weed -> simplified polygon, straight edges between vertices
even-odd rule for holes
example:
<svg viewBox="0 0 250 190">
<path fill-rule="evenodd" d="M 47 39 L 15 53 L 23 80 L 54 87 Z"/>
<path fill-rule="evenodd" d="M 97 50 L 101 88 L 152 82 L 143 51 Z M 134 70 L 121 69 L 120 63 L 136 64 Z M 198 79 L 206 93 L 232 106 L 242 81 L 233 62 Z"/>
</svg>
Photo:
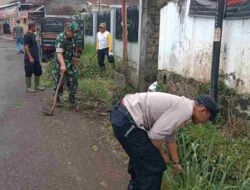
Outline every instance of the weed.
<svg viewBox="0 0 250 190">
<path fill-rule="evenodd" d="M 43 66 L 43 70 L 44 70 L 43 74 L 41 78 L 41 85 L 45 87 L 51 87 L 53 84 L 53 65 L 52 60 L 49 60 L 47 64 L 46 62 L 46 65 Z"/>
<path fill-rule="evenodd" d="M 81 94 L 83 98 L 82 101 L 86 101 L 90 102 L 91 100 L 95 105 L 95 103 L 102 104 L 109 104 L 107 103 L 111 102 L 112 96 L 111 89 L 113 85 L 113 81 L 109 80 L 99 79 L 92 80 L 94 79 L 81 79 L 79 82 L 79 89 Z"/>
<path fill-rule="evenodd" d="M 246 122 L 239 118 L 231 114 L 229 114 L 229 116 L 227 120 L 225 125 L 222 126 L 224 126 L 222 130 L 223 134 L 229 137 L 235 138 L 239 138 L 250 137 L 250 125 Z"/>
<path fill-rule="evenodd" d="M 159 81 L 161 82 L 157 82 L 157 86 L 156 91 L 161 92 L 167 92 L 167 86 L 162 83 L 164 82 Z"/>
<path fill-rule="evenodd" d="M 13 105 L 18 108 L 21 108 L 24 104 L 24 102 L 18 101 L 19 102 L 15 102 Z"/>
<path fill-rule="evenodd" d="M 79 67 L 80 69 L 79 91 L 81 100 L 80 103 L 82 108 L 110 107 L 112 103 L 123 97 L 126 93 L 133 91 L 133 88 L 125 86 L 120 86 L 118 81 L 116 81 L 115 76 L 115 72 L 120 71 L 118 72 L 123 72 L 124 68 L 120 62 L 116 62 L 115 64 L 110 64 L 106 62 L 105 65 L 106 65 L 105 70 L 101 70 L 97 63 L 97 57 L 93 58 L 90 62 L 90 58 L 95 54 L 95 47 L 91 45 L 86 45 L 83 53 L 80 59 Z"/>
<path fill-rule="evenodd" d="M 191 189 L 208 189 L 206 190 L 215 189 L 234 189 L 245 190 L 250 188 L 250 162 L 249 158 L 250 152 L 245 150 L 250 146 L 244 139 L 240 139 L 237 141 L 230 141 L 229 138 L 224 137 L 218 132 L 214 126 L 208 125 L 206 126 L 199 126 L 193 127 L 193 126 L 182 128 L 179 132 L 177 137 L 179 146 L 180 158 L 185 172 L 183 175 L 173 176 L 170 168 L 165 172 L 163 182 L 163 190 L 174 189 L 188 190 Z M 245 151 L 238 150 L 242 147 Z"/>
</svg>

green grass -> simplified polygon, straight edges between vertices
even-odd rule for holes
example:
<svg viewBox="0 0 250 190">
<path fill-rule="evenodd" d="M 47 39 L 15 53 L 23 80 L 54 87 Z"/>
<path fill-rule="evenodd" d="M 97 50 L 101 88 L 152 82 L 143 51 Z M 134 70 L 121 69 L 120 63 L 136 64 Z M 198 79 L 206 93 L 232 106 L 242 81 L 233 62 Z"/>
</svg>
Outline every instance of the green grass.
<svg viewBox="0 0 250 190">
<path fill-rule="evenodd" d="M 83 53 L 80 59 L 79 67 L 80 71 L 79 88 L 79 98 L 80 102 L 79 109 L 91 109 L 95 108 L 104 109 L 110 109 L 112 104 L 113 103 L 118 100 L 122 97 L 129 92 L 134 92 L 133 88 L 129 87 L 123 87 L 119 85 L 119 81 L 117 82 L 115 78 L 115 73 L 113 72 L 118 72 L 122 73 L 123 65 L 119 62 L 114 63 L 116 64 L 111 64 L 106 61 L 105 63 L 106 67 L 103 71 L 98 65 L 97 59 L 97 55 L 91 60 L 90 60 L 95 54 L 95 47 L 92 45 L 86 45 Z"/>
<path fill-rule="evenodd" d="M 240 190 L 246 190 L 250 189 L 250 127 L 248 123 L 234 116 L 229 112 L 229 108 L 234 107 L 234 102 L 238 97 L 235 90 L 229 88 L 223 83 L 219 81 L 219 89 L 220 99 L 224 99 L 224 105 L 221 100 L 220 102 L 222 106 L 218 119 L 218 123 L 216 126 L 211 124 L 194 126 L 190 125 L 181 128 L 177 133 L 178 146 L 180 159 L 184 169 L 184 174 L 172 176 L 171 166 L 168 166 L 168 170 L 164 173 L 163 184 L 163 190 L 208 190 L 212 189 L 217 190 L 231 189 Z M 198 94 L 209 93 L 210 85 L 201 83 L 198 87 Z M 167 86 L 160 82 L 159 81 L 157 88 L 158 91 L 168 92 Z"/>
<path fill-rule="evenodd" d="M 112 106 L 110 104 L 112 101 L 112 97 L 113 97 L 112 93 L 112 89 L 113 85 L 114 85 L 112 80 L 104 79 L 91 79 L 87 78 L 85 79 L 81 79 L 79 82 L 80 104 L 83 108 L 84 109 L 88 108 L 88 109 L 96 107 L 108 106 Z"/>
<path fill-rule="evenodd" d="M 111 107 L 112 103 L 116 101 L 122 97 L 127 93 L 134 90 L 130 87 L 123 87 L 119 86 L 119 82 L 115 80 L 114 72 L 123 72 L 123 65 L 119 62 L 112 64 L 105 62 L 106 68 L 105 70 L 100 69 L 98 65 L 97 57 L 95 47 L 95 46 L 87 44 L 80 58 L 80 61 L 78 67 L 80 72 L 79 75 L 79 86 L 77 96 L 78 101 L 79 99 L 79 107 L 78 105 L 79 110 L 84 109 L 103 108 L 107 109 Z M 52 74 L 53 70 L 53 66 L 52 61 L 49 61 L 45 68 L 44 74 L 41 80 L 41 83 L 43 86 L 51 88 L 53 85 L 53 76 Z M 65 91 L 64 95 L 67 96 L 67 94 Z M 93 59 L 89 60 L 94 56 L 95 55 Z"/>
<path fill-rule="evenodd" d="M 249 130 L 245 125 L 244 130 L 238 127 L 238 123 L 229 122 L 224 126 L 215 126 L 211 124 L 194 126 L 190 125 L 181 128 L 177 133 L 178 148 L 181 162 L 185 172 L 181 175 L 172 175 L 170 165 L 164 174 L 163 183 L 163 190 L 214 190 L 224 190 L 229 189 L 242 190 L 246 190 L 250 189 L 250 141 Z M 96 109 L 102 111 L 110 108 L 112 103 L 118 100 L 128 93 L 133 93 L 134 89 L 129 86 L 123 87 L 119 86 L 119 82 L 115 78 L 114 72 L 124 73 L 126 70 L 122 64 L 118 62 L 114 66 L 106 62 L 106 70 L 100 70 L 97 63 L 97 56 L 90 62 L 90 58 L 95 54 L 95 47 L 91 45 L 86 45 L 83 53 L 80 59 L 79 67 L 80 71 L 79 84 L 79 89 L 77 94 L 79 110 Z M 49 63 L 44 76 L 42 80 L 44 85 L 51 86 L 52 82 L 51 62 Z M 106 124 L 106 129 L 110 141 L 119 152 L 122 149 L 112 136 L 112 132 L 110 124 Z M 204 86 L 200 88 L 202 92 L 207 91 L 208 87 Z M 157 90 L 165 88 L 160 85 Z M 227 91 L 228 94 L 233 95 L 232 91 Z M 67 97 L 67 93 L 65 93 L 65 98 Z"/>
<path fill-rule="evenodd" d="M 13 104 L 13 105 L 18 108 L 21 108 L 24 104 L 24 102 L 20 101 L 18 101 Z"/>
<path fill-rule="evenodd" d="M 53 64 L 51 60 L 49 62 L 48 60 L 48 64 L 47 62 L 44 68 L 43 66 L 43 74 L 41 78 L 41 85 L 45 87 L 50 88 L 53 86 L 53 77 L 52 72 Z"/>
<path fill-rule="evenodd" d="M 238 138 L 232 139 L 222 134 L 215 126 L 208 124 L 209 125 L 190 126 L 186 126 L 179 130 L 177 134 L 179 153 L 180 159 L 184 169 L 184 174 L 173 176 L 171 172 L 171 167 L 165 172 L 163 180 L 163 190 L 170 190 L 174 189 L 179 190 L 186 190 L 193 189 L 202 190 L 219 189 L 217 190 L 229 189 L 246 190 L 250 189 L 250 149 L 249 151 L 250 141 L 246 138 Z"/>
</svg>

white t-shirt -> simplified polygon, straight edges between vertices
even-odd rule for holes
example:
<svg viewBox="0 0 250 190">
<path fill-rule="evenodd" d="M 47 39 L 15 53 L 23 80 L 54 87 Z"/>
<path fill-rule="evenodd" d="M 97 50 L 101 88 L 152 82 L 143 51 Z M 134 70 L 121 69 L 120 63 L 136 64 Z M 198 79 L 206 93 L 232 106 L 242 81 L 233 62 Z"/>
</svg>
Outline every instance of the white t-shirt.
<svg viewBox="0 0 250 190">
<path fill-rule="evenodd" d="M 104 49 L 109 47 L 108 42 L 108 37 L 110 33 L 107 31 L 103 32 L 105 33 L 98 32 L 97 34 L 97 38 L 99 46 L 98 48 L 99 50 Z"/>
</svg>

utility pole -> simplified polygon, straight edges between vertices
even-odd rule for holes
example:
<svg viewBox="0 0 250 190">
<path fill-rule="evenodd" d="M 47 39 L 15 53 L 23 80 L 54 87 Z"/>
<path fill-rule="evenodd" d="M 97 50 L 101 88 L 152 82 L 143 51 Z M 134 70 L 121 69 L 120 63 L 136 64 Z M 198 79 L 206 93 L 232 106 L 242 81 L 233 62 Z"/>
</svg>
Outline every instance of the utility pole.
<svg viewBox="0 0 250 190">
<path fill-rule="evenodd" d="M 122 0 L 122 26 L 123 42 L 123 64 L 127 65 L 128 63 L 128 56 L 127 41 L 127 0 Z"/>
<path fill-rule="evenodd" d="M 225 5 L 226 0 L 217 0 L 217 10 L 215 18 L 215 26 L 214 35 L 213 50 L 212 59 L 211 78 L 211 82 L 210 91 L 211 97 L 212 95 L 217 102 L 218 100 L 218 84 L 219 72 L 220 58 L 221 46 L 221 42 L 223 26 L 223 21 L 225 12 L 226 4 Z"/>
<path fill-rule="evenodd" d="M 101 0 L 98 0 L 98 13 L 100 13 L 101 9 Z"/>
</svg>

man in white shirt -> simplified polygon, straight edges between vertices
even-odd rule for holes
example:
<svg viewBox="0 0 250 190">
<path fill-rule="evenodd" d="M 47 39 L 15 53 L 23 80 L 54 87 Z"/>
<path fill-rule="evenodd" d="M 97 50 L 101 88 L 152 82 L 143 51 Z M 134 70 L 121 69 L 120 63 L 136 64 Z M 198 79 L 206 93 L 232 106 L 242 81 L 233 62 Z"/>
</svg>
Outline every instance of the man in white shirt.
<svg viewBox="0 0 250 190">
<path fill-rule="evenodd" d="M 176 172 L 180 172 L 183 170 L 178 156 L 176 143 L 174 134 L 176 129 L 182 126 L 190 119 L 192 120 L 194 124 L 201 123 L 205 123 L 210 120 L 214 120 L 219 111 L 217 104 L 211 96 L 205 95 L 200 95 L 194 100 L 166 93 L 154 92 L 150 92 L 146 93 L 138 93 L 125 96 L 122 101 L 115 105 L 111 113 L 111 122 L 115 136 L 121 144 L 130 158 L 128 171 L 132 177 L 127 190 L 160 190 L 162 177 L 166 164 L 170 163 L 170 157 Z M 168 150 L 168 155 L 163 148 L 164 142 Z"/>
<path fill-rule="evenodd" d="M 110 57 L 108 56 L 113 55 L 112 50 L 112 37 L 110 33 L 106 29 L 106 25 L 105 23 L 101 23 L 99 26 L 99 32 L 97 34 L 96 50 L 98 54 L 98 63 L 100 67 L 105 67 L 104 60 L 105 60 L 105 56 Z"/>
</svg>

